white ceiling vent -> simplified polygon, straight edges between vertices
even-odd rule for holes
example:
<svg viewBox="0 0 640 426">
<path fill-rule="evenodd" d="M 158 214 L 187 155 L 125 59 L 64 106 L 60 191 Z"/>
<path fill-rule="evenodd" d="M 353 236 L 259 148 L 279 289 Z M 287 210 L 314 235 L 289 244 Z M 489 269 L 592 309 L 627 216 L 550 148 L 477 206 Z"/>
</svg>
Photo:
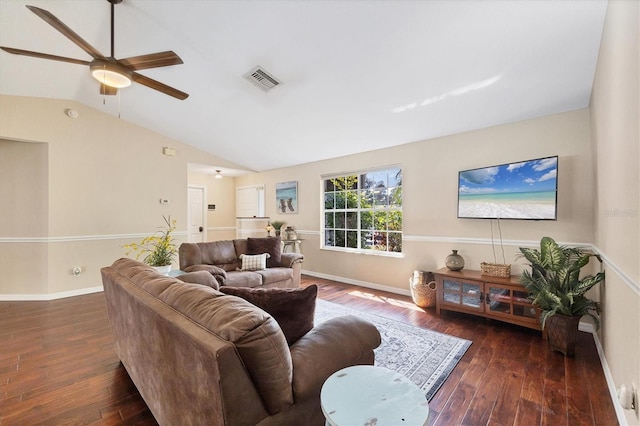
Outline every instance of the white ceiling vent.
<svg viewBox="0 0 640 426">
<path fill-rule="evenodd" d="M 272 75 L 259 66 L 257 66 L 251 70 L 243 76 L 247 80 L 265 92 L 269 91 L 282 83 Z"/>
</svg>

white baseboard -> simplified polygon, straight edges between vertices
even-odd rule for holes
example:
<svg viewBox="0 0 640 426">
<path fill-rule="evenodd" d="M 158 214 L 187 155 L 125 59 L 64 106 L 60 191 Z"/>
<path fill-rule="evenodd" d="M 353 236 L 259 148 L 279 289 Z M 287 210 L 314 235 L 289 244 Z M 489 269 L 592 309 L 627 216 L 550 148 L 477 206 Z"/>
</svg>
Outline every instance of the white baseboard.
<svg viewBox="0 0 640 426">
<path fill-rule="evenodd" d="M 618 421 L 620 426 L 629 426 L 625 416 L 624 410 L 619 401 L 617 389 L 607 362 L 602 345 L 599 339 L 599 337 L 593 325 L 589 323 L 581 322 L 579 326 L 580 331 L 591 333 L 593 337 L 607 384 L 608 389 L 612 400 Z"/>
<path fill-rule="evenodd" d="M 409 289 L 401 289 L 397 287 L 386 286 L 380 284 L 351 279 L 327 274 L 320 273 L 312 271 L 308 271 L 302 270 L 302 274 L 318 278 L 330 280 L 348 284 L 356 285 L 362 287 L 369 288 L 373 289 L 401 295 L 410 296 L 411 294 Z"/>
<path fill-rule="evenodd" d="M 56 293 L 46 294 L 0 294 L 0 301 L 47 301 L 82 295 L 90 294 L 104 291 L 103 286 L 98 286 L 96 287 L 86 288 Z"/>
</svg>

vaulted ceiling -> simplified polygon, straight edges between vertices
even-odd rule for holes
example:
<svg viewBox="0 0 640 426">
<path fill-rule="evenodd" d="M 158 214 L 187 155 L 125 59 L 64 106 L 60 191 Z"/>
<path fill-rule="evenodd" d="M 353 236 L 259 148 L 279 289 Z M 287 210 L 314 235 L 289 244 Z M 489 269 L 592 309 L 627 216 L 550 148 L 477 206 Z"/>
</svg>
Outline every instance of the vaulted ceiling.
<svg viewBox="0 0 640 426">
<path fill-rule="evenodd" d="M 120 58 L 173 49 L 185 64 L 139 72 L 190 94 L 183 102 L 135 83 L 115 96 L 100 96 L 98 85 L 85 66 L 19 56 L 0 51 L 0 94 L 71 99 L 218 155 L 251 170 L 262 171 L 386 147 L 587 107 L 589 103 L 607 3 L 603 0 L 527 0 L 417 1 L 353 0 L 301 1 L 125 0 L 115 7 L 115 56 Z M 110 54 L 110 4 L 105 0 L 0 0 L 0 45 L 86 60 L 92 58 L 24 6 L 28 4 L 48 10 L 103 54 Z M 266 93 L 242 78 L 258 64 L 283 83 Z"/>
</svg>

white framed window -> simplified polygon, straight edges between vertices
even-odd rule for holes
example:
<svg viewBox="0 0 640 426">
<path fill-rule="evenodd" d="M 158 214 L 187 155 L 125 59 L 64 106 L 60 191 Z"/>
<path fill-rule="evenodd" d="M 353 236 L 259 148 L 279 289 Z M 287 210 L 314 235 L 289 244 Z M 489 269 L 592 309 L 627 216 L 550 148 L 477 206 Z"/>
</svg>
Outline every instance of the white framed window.
<svg viewBox="0 0 640 426">
<path fill-rule="evenodd" d="M 398 166 L 322 177 L 323 196 L 324 200 L 322 208 L 323 226 L 323 248 L 361 252 L 365 251 L 391 253 L 402 253 L 402 169 Z"/>
</svg>

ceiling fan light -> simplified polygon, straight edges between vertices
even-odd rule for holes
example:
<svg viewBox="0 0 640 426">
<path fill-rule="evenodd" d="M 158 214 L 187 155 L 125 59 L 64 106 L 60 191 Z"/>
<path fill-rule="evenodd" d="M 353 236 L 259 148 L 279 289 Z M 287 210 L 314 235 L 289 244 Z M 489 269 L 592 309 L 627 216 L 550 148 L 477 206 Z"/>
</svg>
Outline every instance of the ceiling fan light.
<svg viewBox="0 0 640 426">
<path fill-rule="evenodd" d="M 92 75 L 97 81 L 107 86 L 115 88 L 123 88 L 131 85 L 132 81 L 129 75 L 124 71 L 110 64 L 106 64 L 101 64 L 90 65 L 90 68 Z"/>
<path fill-rule="evenodd" d="M 221 170 L 216 170 L 216 173 L 214 177 L 217 179 L 222 179 L 223 177 L 222 173 L 221 175 Z"/>
</svg>

